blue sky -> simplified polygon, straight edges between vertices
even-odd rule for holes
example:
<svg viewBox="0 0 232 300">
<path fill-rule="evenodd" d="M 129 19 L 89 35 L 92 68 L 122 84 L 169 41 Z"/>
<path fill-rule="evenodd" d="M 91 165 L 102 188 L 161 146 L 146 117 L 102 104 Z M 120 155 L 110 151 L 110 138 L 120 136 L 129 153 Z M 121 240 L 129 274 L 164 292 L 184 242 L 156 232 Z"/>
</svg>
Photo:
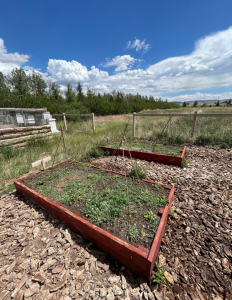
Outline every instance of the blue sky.
<svg viewBox="0 0 232 300">
<path fill-rule="evenodd" d="M 74 87 L 79 80 L 84 87 L 88 86 L 99 92 L 110 92 L 114 89 L 129 93 L 168 98 L 169 100 L 220 99 L 232 97 L 232 0 L 192 1 L 188 0 L 144 1 L 113 0 L 109 1 L 56 1 L 52 0 L 30 1 L 13 1 L 9 0 L 0 2 L 0 71 L 7 75 L 14 67 L 23 67 L 29 74 L 33 69 L 42 73 L 45 79 L 49 78 L 59 84 L 64 92 L 66 84 L 71 83 Z"/>
</svg>

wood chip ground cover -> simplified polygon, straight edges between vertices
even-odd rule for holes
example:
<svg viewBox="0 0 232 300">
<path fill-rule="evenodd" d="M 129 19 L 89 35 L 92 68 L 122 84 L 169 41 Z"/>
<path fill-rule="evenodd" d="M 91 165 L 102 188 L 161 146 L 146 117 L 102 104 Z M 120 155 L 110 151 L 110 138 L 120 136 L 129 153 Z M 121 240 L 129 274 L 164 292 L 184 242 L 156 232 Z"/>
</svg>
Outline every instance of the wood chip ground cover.
<svg viewBox="0 0 232 300">
<path fill-rule="evenodd" d="M 157 211 L 169 203 L 167 199 L 170 191 L 159 185 L 148 183 L 138 179 L 129 178 L 87 166 L 87 165 L 71 162 L 68 169 L 66 163 L 62 164 L 51 170 L 39 173 L 22 182 L 37 192 L 56 202 L 61 202 L 66 209 L 87 220 L 119 238 L 137 247 L 140 245 L 146 248 L 150 249 L 152 243 L 159 224 L 160 218 Z"/>
<path fill-rule="evenodd" d="M 154 153 L 159 154 L 174 156 L 181 156 L 184 146 L 174 145 L 166 145 L 155 142 L 146 141 L 138 139 L 128 140 L 127 142 L 123 141 L 121 148 L 121 149 L 128 150 L 132 150 L 142 152 Z M 114 141 L 108 144 L 108 146 L 114 148 L 118 148 L 120 143 L 120 141 Z"/>
<path fill-rule="evenodd" d="M 173 206 L 176 216 L 168 222 L 157 261 L 160 269 L 164 266 L 166 271 L 174 281 L 174 285 L 156 284 L 149 285 L 145 280 L 137 276 L 81 236 L 72 231 L 59 221 L 54 219 L 43 210 L 28 199 L 15 193 L 9 194 L 0 200 L 0 299 L 55 299 L 68 300 L 75 299 L 118 300 L 153 299 L 188 300 L 217 300 L 232 299 L 231 281 L 232 249 L 231 245 L 232 203 L 232 155 L 231 150 L 219 150 L 214 148 L 188 147 L 189 153 L 189 169 L 184 169 L 153 163 L 148 163 L 148 175 L 149 179 L 175 186 L 175 194 Z M 117 168 L 122 171 L 131 168 L 131 161 L 121 158 L 117 162 Z M 105 165 L 108 158 L 95 159 L 96 164 Z M 180 183 L 174 183 L 173 179 L 177 179 Z"/>
</svg>

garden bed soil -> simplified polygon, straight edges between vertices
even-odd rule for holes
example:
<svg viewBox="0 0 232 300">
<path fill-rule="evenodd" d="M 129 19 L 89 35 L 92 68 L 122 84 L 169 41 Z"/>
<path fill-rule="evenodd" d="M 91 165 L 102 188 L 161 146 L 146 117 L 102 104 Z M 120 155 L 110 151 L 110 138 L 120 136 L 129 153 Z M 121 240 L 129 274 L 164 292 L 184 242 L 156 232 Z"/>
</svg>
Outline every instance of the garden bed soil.
<svg viewBox="0 0 232 300">
<path fill-rule="evenodd" d="M 131 204 L 132 211 L 128 212 L 123 211 L 121 221 L 128 222 L 128 218 L 131 221 L 124 228 L 120 222 L 120 218 L 116 218 L 113 225 L 112 221 L 105 223 L 103 221 L 101 228 L 89 222 L 85 212 L 82 211 L 83 203 L 78 207 L 72 203 L 71 205 L 63 204 L 59 201 L 56 203 L 40 194 L 34 190 L 36 182 L 43 186 L 41 174 L 45 174 L 51 172 L 51 168 L 48 168 L 43 172 L 32 175 L 26 176 L 15 181 L 15 185 L 18 192 L 26 196 L 44 208 L 50 213 L 80 233 L 86 238 L 93 242 L 105 251 L 109 252 L 112 256 L 131 269 L 137 274 L 149 280 L 159 249 L 162 237 L 164 232 L 174 193 L 174 188 L 160 185 L 160 190 L 168 196 L 169 204 L 165 206 L 162 210 L 161 218 L 156 233 L 152 237 L 140 238 L 129 240 L 125 238 L 125 232 L 133 222 L 137 223 L 139 233 L 140 228 L 145 222 L 142 217 L 144 213 L 151 210 L 144 203 L 133 212 L 134 208 Z M 67 179 L 64 168 L 65 162 L 61 162 L 54 167 L 63 169 L 62 175 L 56 183 L 56 195 L 65 187 L 64 183 Z M 91 166 L 91 170 L 101 171 L 106 176 L 113 175 L 125 179 L 125 174 L 110 171 Z M 152 185 L 157 186 L 155 182 L 144 180 L 139 180 L 141 187 L 146 187 L 146 193 L 150 193 L 149 189 L 152 189 Z M 76 163 L 72 164 L 70 160 L 71 170 L 74 166 L 80 166 L 84 164 Z M 157 207 L 153 213 L 158 213 L 159 207 Z M 104 188 L 96 188 L 97 193 Z M 73 176 L 71 180 L 77 180 L 77 177 Z M 148 228 L 144 228 L 145 235 Z M 138 186 L 138 181 L 135 182 Z M 140 212 L 140 217 L 137 216 Z M 127 184 L 134 184 L 129 182 Z M 156 193 L 153 194 L 155 198 Z M 90 166 L 86 164 L 84 166 Z M 92 176 L 93 174 L 88 174 Z"/>
<path fill-rule="evenodd" d="M 128 178 L 127 181 L 130 189 L 128 193 L 130 208 L 127 204 L 121 216 L 108 221 L 108 222 L 97 223 L 90 219 L 87 212 L 85 214 L 85 204 L 75 200 L 68 204 L 64 201 L 62 201 L 62 194 L 66 195 L 64 190 L 67 185 L 70 187 L 77 182 L 85 183 L 93 189 L 101 196 L 105 189 L 114 188 L 116 182 L 121 184 L 120 188 L 125 188 L 124 182 L 126 184 L 125 176 L 116 176 L 101 170 L 94 168 L 89 168 L 83 169 L 83 165 L 76 163 L 69 163 L 70 173 L 68 171 L 66 162 L 55 167 L 52 171 L 47 171 L 47 173 L 41 172 L 23 181 L 26 186 L 47 197 L 53 201 L 61 203 L 61 206 L 82 218 L 94 224 L 124 241 L 127 242 L 136 247 L 141 246 L 148 249 L 151 247 L 160 218 L 159 210 L 163 208 L 166 204 L 162 204 L 155 207 L 152 207 L 143 201 L 136 203 L 130 198 L 134 196 L 135 198 L 137 193 L 144 193 L 144 198 L 151 193 L 154 198 L 162 194 L 167 200 L 170 190 L 159 185 L 155 185 L 139 179 L 134 179 Z M 145 220 L 144 215 L 151 210 L 156 220 L 156 226 L 151 230 L 149 230 L 153 223 Z M 139 235 L 129 239 L 127 236 L 127 230 L 134 226 L 136 224 L 134 232 Z M 98 175 L 100 175 L 99 182 L 95 182 Z M 47 186 L 51 186 L 54 188 L 48 191 Z M 130 195 L 130 190 L 136 195 Z M 142 231 L 144 236 L 145 237 L 140 236 Z M 47 174 L 50 172 L 51 176 Z M 143 194 L 138 196 L 143 196 Z"/>
<path fill-rule="evenodd" d="M 98 146 L 104 151 L 108 151 L 114 155 L 118 155 L 128 157 L 145 160 L 157 162 L 167 164 L 181 166 L 185 155 L 186 150 L 186 146 L 167 145 L 157 144 L 152 142 L 146 141 L 136 141 L 130 142 L 118 149 L 119 143 L 115 141 L 107 146 Z"/>
</svg>

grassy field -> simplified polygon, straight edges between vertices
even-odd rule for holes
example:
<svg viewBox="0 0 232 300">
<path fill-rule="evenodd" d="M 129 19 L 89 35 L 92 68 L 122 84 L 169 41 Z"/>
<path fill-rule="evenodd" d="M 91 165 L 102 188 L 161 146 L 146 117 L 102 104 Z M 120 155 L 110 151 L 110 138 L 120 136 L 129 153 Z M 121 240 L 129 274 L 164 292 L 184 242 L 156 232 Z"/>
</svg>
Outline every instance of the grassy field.
<svg viewBox="0 0 232 300">
<path fill-rule="evenodd" d="M 168 120 L 168 117 L 136 117 L 136 136 L 146 138 L 155 141 L 160 140 L 165 143 L 184 144 L 182 143 L 202 145 L 218 145 L 221 147 L 232 147 L 232 129 L 231 118 L 227 117 L 213 117 L 215 118 L 206 117 L 197 119 L 194 137 L 191 140 L 191 133 L 193 118 L 189 117 L 172 117 L 172 131 L 168 130 L 161 134 L 164 127 Z M 72 122 L 68 120 L 68 130 L 65 134 L 65 139 L 69 158 L 79 160 L 85 156 L 85 160 L 95 156 L 101 155 L 96 146 L 104 141 L 110 132 L 110 140 L 120 139 L 128 121 L 130 118 L 126 138 L 132 137 L 132 115 L 113 115 L 115 116 L 96 117 L 96 131 L 92 133 L 92 125 L 91 120 L 83 121 L 85 120 Z M 63 142 L 59 133 L 51 139 L 30 140 L 24 149 L 9 147 L 0 147 L 0 172 L 1 186 L 0 195 L 5 193 L 13 189 L 13 180 L 23 175 L 36 170 L 31 168 L 31 163 L 46 156 L 51 155 L 53 160 L 46 165 L 52 165 L 52 162 L 59 162 L 67 157 L 64 151 Z M 199 113 L 232 113 L 232 107 L 188 107 L 174 110 L 161 110 L 151 111 L 154 113 L 193 113 L 196 111 Z M 58 122 L 57 127 L 59 129 L 63 122 Z"/>
</svg>

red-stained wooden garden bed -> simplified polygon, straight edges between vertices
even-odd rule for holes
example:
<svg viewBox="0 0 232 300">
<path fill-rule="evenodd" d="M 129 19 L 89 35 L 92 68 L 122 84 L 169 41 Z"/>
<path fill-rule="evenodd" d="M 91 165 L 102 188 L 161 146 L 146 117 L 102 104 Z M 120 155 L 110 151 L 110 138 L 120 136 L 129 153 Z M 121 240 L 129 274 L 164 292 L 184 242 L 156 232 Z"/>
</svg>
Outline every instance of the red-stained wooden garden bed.
<svg viewBox="0 0 232 300">
<path fill-rule="evenodd" d="M 142 152 L 133 150 L 129 150 L 113 148 L 111 147 L 99 146 L 102 150 L 111 152 L 115 155 L 130 157 L 137 159 L 152 161 L 170 165 L 174 165 L 179 166 L 181 167 L 185 153 L 186 149 L 186 146 L 184 146 L 181 156 L 176 156 L 159 154 L 155 153 Z"/>
<path fill-rule="evenodd" d="M 150 280 L 155 261 L 157 257 L 167 221 L 174 195 L 174 187 L 162 185 L 170 191 L 168 198 L 170 205 L 166 205 L 163 211 L 158 228 L 156 233 L 150 250 L 140 246 L 137 248 L 125 242 L 102 229 L 92 224 L 61 206 L 63 204 L 54 202 L 24 185 L 22 181 L 33 175 L 28 175 L 14 181 L 14 183 L 16 188 L 19 193 L 24 195 L 45 209 L 53 216 L 59 219 L 86 238 L 94 243 L 124 265 L 128 267 L 138 275 L 143 277 L 147 280 Z M 143 180 L 149 183 L 157 184 L 159 183 L 147 180 Z M 122 176 L 126 176 L 124 173 L 113 172 Z M 111 170 L 104 170 L 107 172 L 112 172 Z M 63 162 L 54 165 L 57 166 Z M 46 168 L 45 171 L 47 170 L 52 168 Z M 92 166 L 94 168 L 100 168 Z"/>
</svg>

